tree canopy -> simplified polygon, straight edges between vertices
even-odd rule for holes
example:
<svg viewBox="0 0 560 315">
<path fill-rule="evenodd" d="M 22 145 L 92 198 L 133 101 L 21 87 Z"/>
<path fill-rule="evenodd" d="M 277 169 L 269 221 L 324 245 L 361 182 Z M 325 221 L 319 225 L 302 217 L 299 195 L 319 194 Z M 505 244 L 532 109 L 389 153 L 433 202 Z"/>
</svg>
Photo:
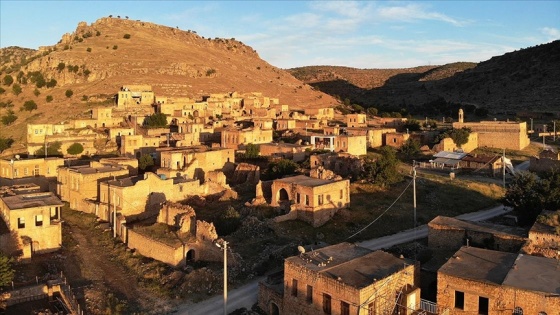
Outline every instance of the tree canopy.
<svg viewBox="0 0 560 315">
<path fill-rule="evenodd" d="M 251 143 L 247 145 L 245 149 L 245 157 L 248 158 L 255 158 L 259 156 L 259 146 Z"/>
<path fill-rule="evenodd" d="M 67 152 L 68 154 L 75 155 L 81 154 L 84 150 L 84 148 L 82 144 L 78 143 L 75 143 L 68 147 Z"/>
<path fill-rule="evenodd" d="M 513 208 L 518 213 L 521 224 L 531 224 L 543 209 L 552 210 L 560 209 L 560 172 L 555 172 L 544 174 L 539 177 L 533 173 L 527 172 L 520 172 L 515 175 L 506 192 L 504 204 L 514 207 Z"/>
<path fill-rule="evenodd" d="M 393 184 L 402 180 L 402 176 L 398 171 L 398 162 L 395 150 L 389 146 L 383 146 L 381 149 L 381 156 L 376 159 L 368 158 L 370 157 L 365 158 L 363 166 L 363 171 L 361 175 L 361 179 L 377 184 L 384 187 L 385 186 Z"/>
<path fill-rule="evenodd" d="M 58 141 L 52 143 L 48 143 L 47 150 L 47 156 L 62 156 L 61 147 L 62 143 Z M 39 148 L 41 149 L 36 150 L 34 155 L 39 156 L 44 156 L 45 152 L 44 147 Z"/>
<path fill-rule="evenodd" d="M 299 167 L 299 165 L 291 160 L 283 159 L 276 162 L 271 162 L 268 167 L 266 173 L 266 177 L 271 180 L 281 178 L 284 176 L 294 174 Z"/>
<path fill-rule="evenodd" d="M 138 166 L 140 170 L 144 171 L 150 167 L 154 165 L 154 161 L 151 155 L 147 154 L 143 154 L 145 155 L 141 155 L 139 159 L 139 164 Z"/>
<path fill-rule="evenodd" d="M 167 117 L 165 114 L 161 113 L 155 113 L 145 118 L 147 119 L 144 120 L 144 125 L 150 127 L 163 127 L 167 126 Z"/>
<path fill-rule="evenodd" d="M 0 254 L 0 287 L 10 286 L 15 274 L 15 270 L 12 267 L 12 260 L 2 254 Z"/>
<path fill-rule="evenodd" d="M 24 103 L 23 108 L 27 111 L 32 111 L 37 109 L 38 108 L 36 102 L 32 100 L 29 100 Z"/>
</svg>

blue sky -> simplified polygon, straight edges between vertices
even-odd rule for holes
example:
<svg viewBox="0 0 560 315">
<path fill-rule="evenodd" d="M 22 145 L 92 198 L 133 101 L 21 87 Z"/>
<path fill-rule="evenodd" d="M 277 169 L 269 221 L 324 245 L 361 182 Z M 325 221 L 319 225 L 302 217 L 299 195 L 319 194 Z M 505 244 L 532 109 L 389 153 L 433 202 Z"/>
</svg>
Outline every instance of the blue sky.
<svg viewBox="0 0 560 315">
<path fill-rule="evenodd" d="M 436 65 L 459 61 L 479 62 L 504 53 L 560 39 L 560 1 L 314 1 L 310 2 L 298 1 L 117 1 L 0 1 L 0 47 L 15 46 L 34 48 L 57 43 L 64 33 L 73 32 L 80 21 L 91 23 L 99 18 L 114 15 L 195 31 L 203 37 L 235 38 L 254 48 L 263 59 L 275 66 L 283 68 L 311 65 L 336 65 L 363 68 L 399 68 L 426 65 Z"/>
</svg>

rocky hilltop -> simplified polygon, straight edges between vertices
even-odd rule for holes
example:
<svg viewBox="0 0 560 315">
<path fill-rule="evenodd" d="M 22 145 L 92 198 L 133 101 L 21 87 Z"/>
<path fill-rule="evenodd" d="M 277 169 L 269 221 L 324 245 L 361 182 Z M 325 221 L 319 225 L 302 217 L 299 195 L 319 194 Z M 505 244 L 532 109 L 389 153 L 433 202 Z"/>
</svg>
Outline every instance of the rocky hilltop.
<svg viewBox="0 0 560 315">
<path fill-rule="evenodd" d="M 560 99 L 560 61 L 560 40 L 528 48 L 498 56 L 477 64 L 461 62 L 438 66 L 419 67 L 406 69 L 358 69 L 342 67 L 322 66 L 295 68 L 289 70 L 294 76 L 324 92 L 366 107 L 375 107 L 382 111 L 405 112 L 416 114 L 455 115 L 457 106 L 468 106 L 488 109 L 492 114 L 508 113 L 513 114 L 524 111 L 557 112 Z"/>
<path fill-rule="evenodd" d="M 57 122 L 78 115 L 99 103 L 110 104 L 112 97 L 121 86 L 129 84 L 149 84 L 157 95 L 198 97 L 211 93 L 237 91 L 242 92 L 261 92 L 265 95 L 279 98 L 281 102 L 295 108 L 333 106 L 337 104 L 337 100 L 303 83 L 284 70 L 275 67 L 262 60 L 254 49 L 233 38 L 207 38 L 197 35 L 195 31 L 178 29 L 146 22 L 108 17 L 100 19 L 89 25 L 85 22 L 80 23 L 74 32 L 65 34 L 58 43 L 35 50 L 12 47 L 0 49 L 0 77 L 11 76 L 14 82 L 10 85 L 2 83 L 2 103 L 12 102 L 18 119 L 7 129 L 2 125 L 2 133 L 21 140 L 27 123 Z M 38 106 L 38 110 L 30 112 L 17 110 L 28 100 L 33 100 Z M 14 84 L 19 84 L 23 91 L 16 96 L 12 89 Z M 55 83 L 54 87 L 36 83 L 42 81 Z M 72 97 L 66 97 L 66 90 L 73 91 Z M 0 114 L 4 115 L 7 108 L 0 108 Z M 50 94 L 52 101 L 45 100 Z"/>
</svg>

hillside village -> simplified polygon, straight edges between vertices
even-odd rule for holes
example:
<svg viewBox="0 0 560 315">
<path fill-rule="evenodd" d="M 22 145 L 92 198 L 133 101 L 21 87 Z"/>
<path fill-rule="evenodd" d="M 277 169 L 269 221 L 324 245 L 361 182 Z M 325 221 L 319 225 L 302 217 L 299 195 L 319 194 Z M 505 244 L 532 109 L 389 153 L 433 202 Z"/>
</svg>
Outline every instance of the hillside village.
<svg viewBox="0 0 560 315">
<path fill-rule="evenodd" d="M 521 150 L 529 145 L 527 122 L 505 121 L 466 122 L 463 110 L 458 111 L 457 122 L 447 124 L 453 130 L 469 130 L 465 141 L 459 145 L 450 136 L 437 142 L 437 129 L 403 118 L 384 118 L 362 114 L 349 114 L 338 120 L 332 107 L 290 110 L 290 105 L 257 92 L 212 94 L 199 99 L 177 98 L 156 95 L 149 85 L 126 85 L 116 92 L 114 105 L 92 109 L 91 116 L 53 124 L 28 124 L 27 129 L 27 155 L 0 160 L 2 231 L 1 251 L 23 264 L 45 254 L 62 250 L 63 242 L 64 211 L 79 211 L 93 215 L 106 225 L 113 238 L 135 252 L 179 269 L 198 261 L 223 262 L 221 251 L 214 245 L 226 242 L 213 223 L 197 219 L 196 205 L 189 202 L 189 198 L 226 201 L 240 199 L 248 208 L 266 205 L 276 210 L 271 222 L 301 221 L 315 228 L 326 224 L 351 203 L 350 183 L 363 178 L 367 152 L 384 147 L 399 150 L 406 146 L 417 146 L 420 153 L 434 158 L 415 161 L 416 169 L 455 174 L 473 171 L 500 178 L 504 169 L 513 170 L 508 159 L 469 153 L 480 147 Z M 477 310 L 481 314 L 495 314 L 496 310 L 513 310 L 513 314 L 533 313 L 552 314 L 559 308 L 557 261 L 558 236 L 538 222 L 527 234 L 521 229 L 466 221 L 440 215 L 429 223 L 428 247 L 433 251 L 456 252 L 440 268 L 431 271 L 437 275 L 436 301 L 421 299 L 420 264 L 411 257 L 396 256 L 381 250 L 374 251 L 349 243 L 316 245 L 307 251 L 302 243 L 300 254 L 286 259 L 283 272 L 272 273 L 259 287 L 259 307 L 265 314 L 324 313 L 343 314 L 384 314 L 396 311 L 407 315 L 422 311 L 432 314 L 460 314 Z M 80 305 L 61 282 L 47 283 L 49 295 L 59 296 L 73 314 Z M 558 167 L 558 154 L 531 161 L 531 167 L 551 169 Z M 3 295 L 8 308 L 25 300 L 25 292 L 14 290 Z M 298 168 L 274 174 L 258 166 L 264 161 Z M 529 279 L 544 274 L 548 280 L 536 284 Z M 239 255 L 233 250 L 227 254 L 234 258 Z M 308 162 L 307 167 L 295 163 Z"/>
</svg>

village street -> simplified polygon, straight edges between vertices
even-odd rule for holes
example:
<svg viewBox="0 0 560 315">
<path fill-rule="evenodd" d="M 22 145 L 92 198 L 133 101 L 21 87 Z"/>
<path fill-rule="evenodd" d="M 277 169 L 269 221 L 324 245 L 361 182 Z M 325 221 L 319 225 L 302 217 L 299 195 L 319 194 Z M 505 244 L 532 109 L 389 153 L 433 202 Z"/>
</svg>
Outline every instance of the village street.
<svg viewBox="0 0 560 315">
<path fill-rule="evenodd" d="M 412 241 L 416 239 L 424 238 L 428 236 L 428 228 L 426 224 L 413 229 L 406 230 L 392 235 L 357 243 L 357 245 L 373 250 L 390 247 L 396 245 Z M 258 283 L 264 279 L 264 277 L 260 277 L 237 289 L 228 292 L 228 313 L 237 309 L 244 307 L 250 309 L 257 301 L 258 287 Z M 186 315 L 198 315 L 219 314 L 223 313 L 223 296 L 219 295 L 197 304 L 185 305 L 178 306 L 177 314 Z M 456 218 L 473 221 L 481 221 L 489 219 L 511 211 L 512 209 L 501 205 L 491 208 L 458 216 Z"/>
</svg>

